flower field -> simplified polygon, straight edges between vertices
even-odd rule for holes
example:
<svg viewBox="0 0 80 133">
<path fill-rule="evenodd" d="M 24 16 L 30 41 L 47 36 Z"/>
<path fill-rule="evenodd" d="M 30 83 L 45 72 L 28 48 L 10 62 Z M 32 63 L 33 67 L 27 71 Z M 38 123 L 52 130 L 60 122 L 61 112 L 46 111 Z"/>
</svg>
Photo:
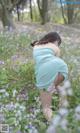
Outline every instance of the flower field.
<svg viewBox="0 0 80 133">
<path fill-rule="evenodd" d="M 42 34 L 42 30 L 39 28 L 40 29 L 36 30 L 35 34 L 21 33 L 11 33 L 5 32 L 7 33 L 1 32 L 0 35 L 0 126 L 7 124 L 9 127 L 9 133 L 68 133 L 80 133 L 80 42 L 79 35 L 80 33 L 74 34 L 74 29 L 71 34 L 68 29 L 66 33 L 63 29 L 61 32 L 61 35 L 63 40 L 61 48 L 61 55 L 63 59 L 67 62 L 69 70 L 69 80 L 71 85 L 69 87 L 70 89 L 69 94 L 71 94 L 67 96 L 68 105 L 67 106 L 67 110 L 66 108 L 61 110 L 58 105 L 59 103 L 59 95 L 57 94 L 53 95 L 53 103 L 52 107 L 53 111 L 53 120 L 50 126 L 48 122 L 47 122 L 43 115 L 40 101 L 39 96 L 39 92 L 37 88 L 36 90 L 35 83 L 34 66 L 34 62 L 32 58 L 32 49 L 30 45 L 31 41 L 35 39 L 35 38 L 39 38 Z M 61 125 L 59 124 L 60 122 L 58 121 L 62 119 L 63 118 Z M 61 119 L 59 115 L 57 114 L 61 113 Z M 55 124 L 56 124 L 56 128 L 53 128 Z"/>
</svg>

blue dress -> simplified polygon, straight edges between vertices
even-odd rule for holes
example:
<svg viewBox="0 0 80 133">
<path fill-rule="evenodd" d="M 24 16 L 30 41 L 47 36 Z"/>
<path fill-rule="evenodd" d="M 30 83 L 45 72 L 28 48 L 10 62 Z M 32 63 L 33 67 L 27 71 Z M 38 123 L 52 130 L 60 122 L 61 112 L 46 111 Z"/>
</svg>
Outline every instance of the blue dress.
<svg viewBox="0 0 80 133">
<path fill-rule="evenodd" d="M 40 89 L 46 88 L 47 89 L 53 82 L 54 84 L 54 81 L 59 72 L 63 75 L 66 80 L 68 77 L 68 68 L 66 63 L 60 58 L 56 56 L 55 57 L 55 52 L 50 48 L 34 48 L 33 51 L 33 57 L 35 61 L 35 70 L 36 82 L 36 86 Z"/>
</svg>

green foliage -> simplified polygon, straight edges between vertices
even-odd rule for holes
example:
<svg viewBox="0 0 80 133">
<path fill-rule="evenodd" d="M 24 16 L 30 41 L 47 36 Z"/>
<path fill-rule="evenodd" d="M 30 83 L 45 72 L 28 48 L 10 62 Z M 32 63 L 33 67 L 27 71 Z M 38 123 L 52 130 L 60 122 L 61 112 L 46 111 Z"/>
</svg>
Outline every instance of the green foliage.
<svg viewBox="0 0 80 133">
<path fill-rule="evenodd" d="M 24 85 L 25 84 L 26 84 L 27 89 L 29 85 L 29 89 L 30 89 L 32 85 L 32 89 L 35 84 L 34 70 L 34 67 L 32 62 L 29 63 L 25 64 L 20 67 L 19 72 L 19 76 L 23 79 L 21 79 Z M 26 83 L 26 81 L 27 81 L 27 82 Z"/>
<path fill-rule="evenodd" d="M 36 22 L 41 22 L 41 20 L 38 8 L 34 6 L 32 9 L 32 11 L 33 19 L 31 21 L 30 12 L 23 13 L 21 17 L 25 24 L 26 21 L 27 22 L 31 22 L 29 21 Z"/>
</svg>

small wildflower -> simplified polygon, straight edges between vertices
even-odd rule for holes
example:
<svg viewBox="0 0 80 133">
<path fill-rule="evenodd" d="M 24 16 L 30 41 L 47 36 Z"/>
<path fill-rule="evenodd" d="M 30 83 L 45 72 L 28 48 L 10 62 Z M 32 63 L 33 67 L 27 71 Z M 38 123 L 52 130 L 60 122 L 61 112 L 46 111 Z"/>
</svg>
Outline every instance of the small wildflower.
<svg viewBox="0 0 80 133">
<path fill-rule="evenodd" d="M 76 120 L 80 121 L 80 105 L 78 105 L 75 110 L 75 116 Z"/>
<path fill-rule="evenodd" d="M 4 115 L 5 114 L 0 113 L 0 122 L 4 121 L 5 120 Z"/>
<path fill-rule="evenodd" d="M 80 113 L 80 105 L 78 105 L 75 109 L 76 114 L 77 113 Z"/>
<path fill-rule="evenodd" d="M 8 97 L 9 97 L 9 93 L 7 92 L 5 92 L 5 96 Z"/>
<path fill-rule="evenodd" d="M 17 92 L 16 90 L 17 89 L 13 90 L 13 97 L 15 97 Z"/>
<path fill-rule="evenodd" d="M 54 127 L 58 126 L 59 122 L 60 122 L 61 118 L 58 114 L 54 119 L 53 117 L 52 124 Z"/>
<path fill-rule="evenodd" d="M 62 116 L 66 116 L 68 113 L 68 109 L 64 108 L 62 108 L 59 110 L 59 114 Z"/>
<path fill-rule="evenodd" d="M 61 128 L 65 130 L 67 130 L 68 121 L 65 119 L 63 119 L 60 123 Z"/>
<path fill-rule="evenodd" d="M 65 91 L 67 91 L 67 95 L 72 96 L 73 94 L 73 92 L 71 88 L 69 88 Z"/>
<path fill-rule="evenodd" d="M 20 110 L 23 111 L 26 109 L 25 106 L 21 105 L 23 106 L 20 106 Z"/>
<path fill-rule="evenodd" d="M 67 88 L 65 89 L 70 88 L 71 85 L 69 81 L 67 80 L 64 84 L 64 88 Z"/>
<path fill-rule="evenodd" d="M 7 91 L 4 89 L 0 89 L 0 93 L 3 93 Z"/>
<path fill-rule="evenodd" d="M 20 130 L 16 132 L 18 133 L 23 133 L 20 131 Z"/>
<path fill-rule="evenodd" d="M 0 61 L 0 65 L 4 65 L 4 61 Z"/>
<path fill-rule="evenodd" d="M 56 133 L 56 129 L 53 125 L 48 128 L 46 133 Z"/>
<path fill-rule="evenodd" d="M 6 108 L 10 111 L 14 110 L 15 106 L 13 103 L 9 103 L 11 104 L 6 105 Z"/>
</svg>

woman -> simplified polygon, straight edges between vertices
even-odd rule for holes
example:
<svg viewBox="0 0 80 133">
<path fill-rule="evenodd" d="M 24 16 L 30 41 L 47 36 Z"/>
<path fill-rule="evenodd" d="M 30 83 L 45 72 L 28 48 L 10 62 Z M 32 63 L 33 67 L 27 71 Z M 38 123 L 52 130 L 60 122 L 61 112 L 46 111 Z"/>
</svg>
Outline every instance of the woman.
<svg viewBox="0 0 80 133">
<path fill-rule="evenodd" d="M 61 59 L 60 59 L 59 55 L 60 57 L 60 49 L 59 47 L 61 43 L 61 39 L 58 33 L 54 32 L 49 32 L 51 33 L 46 34 L 43 38 L 37 41 L 34 41 L 31 45 L 33 48 L 33 56 L 35 63 L 35 70 L 36 82 L 36 86 L 39 88 L 40 92 L 40 97 L 42 105 L 43 111 L 43 112 L 45 116 L 48 121 L 51 121 L 52 115 L 52 111 L 51 107 L 52 101 L 52 95 L 54 91 L 58 89 L 58 85 L 60 85 L 63 81 L 67 79 L 68 75 L 68 68 L 66 63 Z"/>
</svg>

